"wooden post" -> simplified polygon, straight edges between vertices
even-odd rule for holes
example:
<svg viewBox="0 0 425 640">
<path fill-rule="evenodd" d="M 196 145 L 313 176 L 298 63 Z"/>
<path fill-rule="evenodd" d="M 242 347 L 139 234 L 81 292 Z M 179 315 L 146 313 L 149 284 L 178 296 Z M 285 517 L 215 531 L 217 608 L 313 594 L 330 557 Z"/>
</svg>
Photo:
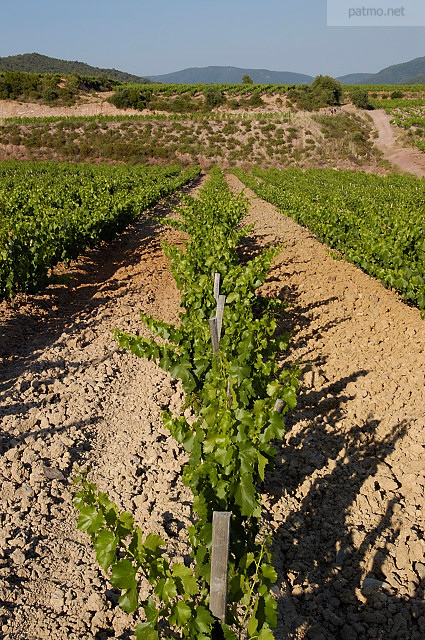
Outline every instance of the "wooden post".
<svg viewBox="0 0 425 640">
<path fill-rule="evenodd" d="M 219 339 L 217 331 L 217 319 L 212 317 L 209 321 L 210 331 L 212 343 L 213 355 L 215 356 L 219 349 Z"/>
<path fill-rule="evenodd" d="M 218 295 L 217 306 L 216 316 L 217 326 L 217 330 L 218 340 L 220 341 L 221 337 L 221 333 L 223 317 L 225 303 L 226 299 L 226 296 L 222 295 Z"/>
<path fill-rule="evenodd" d="M 210 609 L 213 615 L 223 622 L 225 622 L 227 601 L 228 572 L 229 539 L 230 535 L 230 524 L 231 512 L 213 512 L 212 531 L 211 573 L 210 592 Z"/>
<path fill-rule="evenodd" d="M 231 381 L 229 376 L 228 380 L 227 389 L 227 398 L 228 398 L 227 402 L 227 406 L 230 410 L 231 405 L 232 407 L 233 400 L 231 392 Z"/>
<path fill-rule="evenodd" d="M 279 399 L 277 399 L 274 407 L 274 411 L 281 413 L 283 409 L 285 404 L 283 400 Z"/>
<path fill-rule="evenodd" d="M 220 273 L 214 273 L 214 298 L 218 301 L 220 285 Z"/>
</svg>

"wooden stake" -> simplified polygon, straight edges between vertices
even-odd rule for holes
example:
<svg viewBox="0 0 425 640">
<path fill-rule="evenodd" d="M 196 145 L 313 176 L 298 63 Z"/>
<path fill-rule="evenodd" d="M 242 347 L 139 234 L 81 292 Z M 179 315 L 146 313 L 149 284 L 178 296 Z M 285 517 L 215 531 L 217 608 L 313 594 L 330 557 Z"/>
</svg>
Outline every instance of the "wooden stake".
<svg viewBox="0 0 425 640">
<path fill-rule="evenodd" d="M 218 301 L 220 285 L 220 273 L 214 273 L 214 298 Z"/>
<path fill-rule="evenodd" d="M 219 340 L 217 330 L 217 319 L 212 317 L 209 321 L 210 331 L 212 343 L 213 355 L 215 356 L 219 349 Z"/>
<path fill-rule="evenodd" d="M 277 399 L 274 407 L 274 411 L 281 413 L 284 407 L 285 403 L 283 400 L 279 399 Z"/>
<path fill-rule="evenodd" d="M 231 381 L 229 376 L 228 380 L 227 389 L 227 395 L 228 399 L 227 402 L 227 406 L 230 410 L 231 405 L 232 407 L 233 400 L 231 392 Z"/>
<path fill-rule="evenodd" d="M 217 324 L 217 330 L 218 340 L 220 341 L 221 337 L 222 323 L 223 319 L 224 307 L 225 306 L 226 296 L 222 295 L 218 295 L 217 306 L 216 316 Z"/>
<path fill-rule="evenodd" d="M 225 623 L 227 600 L 228 572 L 229 539 L 230 535 L 230 524 L 231 512 L 213 512 L 212 531 L 211 573 L 210 592 L 210 609 L 213 615 Z"/>
</svg>

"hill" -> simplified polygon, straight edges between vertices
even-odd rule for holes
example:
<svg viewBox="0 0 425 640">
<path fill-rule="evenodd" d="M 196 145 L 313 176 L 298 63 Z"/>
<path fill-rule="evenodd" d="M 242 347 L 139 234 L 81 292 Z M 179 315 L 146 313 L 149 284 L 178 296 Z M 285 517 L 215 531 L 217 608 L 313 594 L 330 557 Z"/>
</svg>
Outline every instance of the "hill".
<svg viewBox="0 0 425 640">
<path fill-rule="evenodd" d="M 352 84 L 362 84 L 367 85 L 378 84 L 387 85 L 410 84 L 420 83 L 417 77 L 425 75 L 425 57 L 419 57 L 407 62 L 387 67 L 375 74 L 370 75 Z"/>
<path fill-rule="evenodd" d="M 254 83 L 263 84 L 293 84 L 312 83 L 313 77 L 308 75 L 297 73 L 282 71 L 273 71 L 265 69 L 254 69 L 240 68 L 229 66 L 209 66 L 198 68 L 189 68 L 172 73 L 154 76 L 146 76 L 152 81 L 157 82 L 175 84 L 196 84 L 200 83 L 211 84 L 236 84 L 241 82 L 244 75 L 249 75 L 252 79 Z"/>
<path fill-rule="evenodd" d="M 419 75 L 412 78 L 405 84 L 425 84 L 425 73 L 420 75 Z"/>
<path fill-rule="evenodd" d="M 62 60 L 46 56 L 36 53 L 29 53 L 19 55 L 4 57 L 0 57 L 0 71 L 19 71 L 37 73 L 45 73 L 76 74 L 86 76 L 98 76 L 105 75 L 112 79 L 122 82 L 141 83 L 146 83 L 150 82 L 148 79 L 114 69 L 107 69 L 94 67 L 83 62 Z"/>
<path fill-rule="evenodd" d="M 364 84 L 365 79 L 369 78 L 373 74 L 363 73 L 351 73 L 353 74 L 348 74 L 337 78 L 338 81 L 345 85 Z"/>
</svg>

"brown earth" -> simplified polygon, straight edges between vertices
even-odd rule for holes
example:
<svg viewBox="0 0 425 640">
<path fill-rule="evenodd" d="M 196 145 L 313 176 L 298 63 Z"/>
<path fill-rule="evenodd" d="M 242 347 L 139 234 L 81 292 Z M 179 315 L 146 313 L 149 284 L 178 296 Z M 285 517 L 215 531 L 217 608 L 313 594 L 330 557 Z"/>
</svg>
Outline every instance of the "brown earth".
<svg viewBox="0 0 425 640">
<path fill-rule="evenodd" d="M 372 143 L 370 122 L 361 111 L 345 114 L 345 108 L 321 110 L 320 115 L 324 117 L 320 123 L 315 119 L 318 114 L 304 111 L 291 112 L 269 102 L 267 106 L 252 112 L 240 110 L 236 113 L 227 110 L 194 120 L 189 113 L 176 121 L 172 118 L 137 118 L 131 122 L 115 120 L 93 126 L 89 121 L 63 133 L 61 123 L 51 122 L 46 133 L 46 124 L 36 120 L 30 123 L 1 121 L 0 160 L 16 159 L 23 160 L 60 160 L 102 162 L 148 162 L 196 164 L 206 169 L 217 165 L 231 170 L 236 166 L 246 168 L 254 166 L 284 168 L 295 166 L 303 169 L 318 168 L 364 171 L 381 174 L 388 170 L 388 163 L 384 164 Z M 82 109 L 88 115 L 111 113 L 112 105 L 92 96 L 89 106 L 56 108 L 0 100 L 0 109 L 13 115 L 23 115 L 21 108 L 25 108 L 33 116 L 41 116 L 51 109 L 51 115 L 78 115 Z M 153 116 L 152 111 L 130 113 Z M 117 116 L 131 112 L 114 111 Z"/>
<path fill-rule="evenodd" d="M 246 244 L 249 251 L 283 240 L 286 244 L 262 290 L 265 294 L 278 295 L 292 302 L 281 324 L 294 332 L 288 360 L 302 360 L 304 375 L 299 404 L 288 421 L 287 437 L 277 448 L 277 469 L 267 480 L 264 493 L 264 526 L 273 530 L 279 615 L 276 639 L 345 640 L 422 640 L 425 636 L 425 551 L 423 505 L 425 478 L 424 454 L 425 368 L 422 321 L 417 310 L 406 306 L 397 296 L 347 262 L 333 260 L 312 234 L 248 191 L 252 206 L 245 222 L 256 224 Z M 112 243 L 89 252 L 70 269 L 59 272 L 68 282 L 53 285 L 43 294 L 1 304 L 0 337 L 1 460 L 0 629 L 4 640 L 81 640 L 128 637 L 135 620 L 118 610 L 115 594 L 98 569 L 86 535 L 77 531 L 69 484 L 76 465 L 91 464 L 93 478 L 123 508 L 133 512 L 142 529 L 163 534 L 171 554 L 181 558 L 186 553 L 191 497 L 178 476 L 184 457 L 160 423 L 161 408 L 180 409 L 183 398 L 181 387 L 155 366 L 117 349 L 110 329 L 141 330 L 138 309 L 174 322 L 180 301 L 159 241 L 182 242 L 181 234 L 159 228 L 146 217 Z M 236 191 L 242 184 L 232 175 L 228 181 Z"/>
<path fill-rule="evenodd" d="M 11 100 L 0 100 L 0 121 L 2 118 L 23 117 L 58 117 L 81 116 L 108 115 L 140 115 L 140 111 L 129 109 L 119 109 L 105 100 L 113 93 L 104 92 L 101 97 L 96 95 L 90 96 L 85 96 L 83 100 L 77 104 L 72 106 L 50 106 L 39 103 L 23 102 L 19 102 Z"/>
<path fill-rule="evenodd" d="M 419 150 L 411 147 L 404 147 L 396 133 L 395 129 L 390 124 L 391 117 L 383 110 L 376 109 L 369 112 L 372 118 L 378 133 L 378 137 L 375 141 L 376 145 L 382 152 L 385 158 L 394 165 L 403 171 L 421 177 L 425 177 L 425 154 Z"/>
<path fill-rule="evenodd" d="M 425 639 L 425 551 L 423 507 L 425 480 L 424 450 L 425 378 L 424 327 L 418 310 L 406 306 L 399 297 L 349 263 L 332 259 L 325 246 L 318 242 L 314 235 L 247 190 L 252 204 L 246 222 L 255 224 L 255 236 L 259 245 L 275 241 L 287 243 L 263 291 L 290 300 L 294 305 L 288 310 L 285 327 L 293 331 L 293 344 L 288 359 L 306 362 L 299 404 L 289 420 L 287 437 L 278 450 L 276 471 L 268 480 L 264 501 L 267 520 L 273 529 L 276 566 L 279 571 L 279 639 L 290 638 L 318 640 L 363 640 L 367 638 L 417 640 Z M 228 180 L 236 191 L 243 185 L 233 176 Z"/>
</svg>

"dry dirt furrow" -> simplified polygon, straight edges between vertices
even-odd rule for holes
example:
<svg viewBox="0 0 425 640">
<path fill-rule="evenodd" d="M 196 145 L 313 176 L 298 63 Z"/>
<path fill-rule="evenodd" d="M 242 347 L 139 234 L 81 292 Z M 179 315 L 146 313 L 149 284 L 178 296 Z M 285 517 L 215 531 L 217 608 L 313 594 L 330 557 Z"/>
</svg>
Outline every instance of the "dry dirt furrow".
<svg viewBox="0 0 425 640">
<path fill-rule="evenodd" d="M 295 332 L 289 358 L 308 361 L 299 405 L 290 420 L 288 434 L 278 452 L 276 472 L 268 479 L 264 496 L 265 516 L 273 529 L 276 564 L 279 574 L 279 626 L 276 639 L 347 640 L 422 640 L 425 635 L 423 596 L 425 565 L 424 525 L 421 510 L 425 480 L 423 457 L 424 374 L 423 325 L 418 313 L 350 264 L 333 261 L 314 236 L 250 193 L 252 204 L 247 222 L 255 222 L 256 228 L 247 241 L 247 252 L 265 244 L 286 241 L 286 246 L 263 289 L 265 293 L 280 295 L 293 302 L 281 325 Z M 133 622 L 116 606 L 116 591 L 107 589 L 84 534 L 76 532 L 69 485 L 73 464 L 92 464 L 94 480 L 148 529 L 163 533 L 173 554 L 185 554 L 190 497 L 178 478 L 181 458 L 173 441 L 161 427 L 161 407 L 181 407 L 182 389 L 151 364 L 118 350 L 110 333 L 111 327 L 140 330 L 139 308 L 171 322 L 176 318 L 179 298 L 158 241 L 182 241 L 178 233 L 161 231 L 144 219 L 115 242 L 90 253 L 67 273 L 68 283 L 53 285 L 45 294 L 18 301 L 14 307 L 0 304 L 0 454 L 1 509 L 0 522 L 0 631 L 5 640 L 83 640 L 127 637 Z M 241 189 L 241 182 L 230 176 L 232 187 Z M 51 468 L 65 477 L 51 480 Z"/>
<path fill-rule="evenodd" d="M 1 303 L 0 340 L 0 489 L 0 637 L 6 640 L 81 640 L 128 637 L 135 623 L 117 607 L 117 592 L 108 586 L 96 562 L 87 535 L 77 531 L 70 484 L 75 465 L 91 464 L 91 478 L 123 508 L 131 512 L 145 531 L 158 533 L 166 537 L 171 556 L 186 554 L 191 497 L 179 478 L 182 458 L 174 441 L 163 428 L 160 413 L 164 407 L 179 408 L 183 397 L 181 388 L 153 364 L 119 350 L 110 329 L 140 330 L 139 309 L 170 321 L 175 321 L 179 307 L 179 295 L 160 245 L 160 240 L 180 242 L 179 234 L 156 227 L 146 218 L 127 230 L 117 241 L 89 253 L 64 274 L 68 284 L 51 286 L 44 294 L 17 301 L 13 307 Z"/>
<path fill-rule="evenodd" d="M 424 326 L 418 311 L 405 305 L 399 297 L 349 263 L 333 260 L 314 235 L 247 190 L 252 205 L 246 222 L 255 224 L 254 236 L 259 245 L 282 241 L 286 244 L 262 290 L 267 294 L 278 295 L 292 302 L 282 325 L 295 333 L 288 359 L 304 361 L 304 375 L 299 404 L 289 420 L 287 437 L 278 451 L 276 472 L 267 481 L 264 503 L 274 531 L 275 560 L 279 573 L 279 638 L 307 638 L 313 640 L 365 640 L 370 637 L 388 640 L 423 640 L 425 636 L 425 549 L 423 507 L 425 480 L 424 448 L 425 382 Z M 227 179 L 236 192 L 244 185 L 234 176 Z"/>
</svg>

